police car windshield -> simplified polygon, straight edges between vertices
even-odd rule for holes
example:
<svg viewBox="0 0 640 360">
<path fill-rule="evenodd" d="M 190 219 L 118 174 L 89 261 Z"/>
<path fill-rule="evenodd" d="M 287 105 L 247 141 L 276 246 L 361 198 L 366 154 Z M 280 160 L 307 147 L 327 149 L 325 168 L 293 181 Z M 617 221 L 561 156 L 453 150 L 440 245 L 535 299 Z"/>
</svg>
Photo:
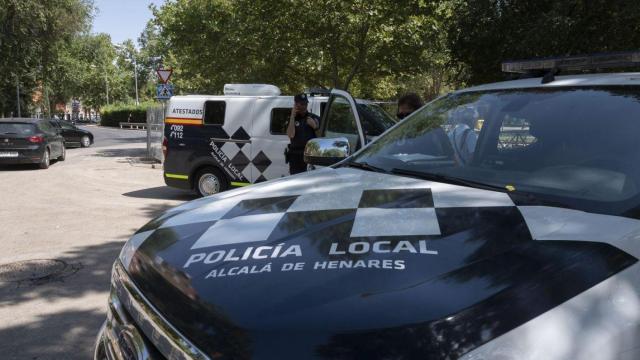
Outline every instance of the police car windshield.
<svg viewBox="0 0 640 360">
<path fill-rule="evenodd" d="M 640 203 L 640 148 L 636 143 L 640 135 L 640 87 L 613 87 L 522 89 L 455 93 L 444 97 L 424 107 L 354 157 L 352 161 L 365 163 L 388 172 L 418 176 L 440 181 L 451 179 L 453 183 L 497 189 L 512 193 L 513 197 L 522 196 L 529 202 L 557 204 L 583 210 L 621 215 L 634 212 Z"/>
</svg>

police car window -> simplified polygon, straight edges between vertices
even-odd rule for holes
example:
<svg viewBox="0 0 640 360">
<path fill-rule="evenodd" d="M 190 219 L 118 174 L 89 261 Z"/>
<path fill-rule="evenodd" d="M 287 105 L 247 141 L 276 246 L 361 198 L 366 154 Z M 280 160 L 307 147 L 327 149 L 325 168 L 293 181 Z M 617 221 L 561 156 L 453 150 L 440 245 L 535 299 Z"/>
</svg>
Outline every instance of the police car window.
<svg viewBox="0 0 640 360">
<path fill-rule="evenodd" d="M 327 102 L 321 102 L 320 105 L 320 112 L 319 116 L 322 118 L 323 115 L 327 104 Z"/>
<path fill-rule="evenodd" d="M 273 108 L 271 111 L 271 115 L 270 130 L 271 134 L 276 135 L 286 135 L 286 131 L 289 119 L 291 115 L 291 108 Z"/>
<path fill-rule="evenodd" d="M 349 141 L 351 148 L 356 149 L 359 144 L 358 138 L 359 138 L 356 122 L 356 120 L 349 102 L 346 98 L 339 96 L 332 97 L 332 100 L 326 118 L 327 124 L 325 134 L 325 136 L 330 138 L 341 137 L 346 137 Z"/>
<path fill-rule="evenodd" d="M 393 126 L 395 122 L 392 117 L 385 112 L 381 107 L 375 104 L 367 104 L 361 103 L 357 105 L 362 124 L 363 129 L 365 136 L 369 139 L 380 135 L 389 128 Z"/>
<path fill-rule="evenodd" d="M 223 125 L 224 123 L 226 107 L 226 101 L 205 101 L 204 124 L 207 125 Z"/>
</svg>

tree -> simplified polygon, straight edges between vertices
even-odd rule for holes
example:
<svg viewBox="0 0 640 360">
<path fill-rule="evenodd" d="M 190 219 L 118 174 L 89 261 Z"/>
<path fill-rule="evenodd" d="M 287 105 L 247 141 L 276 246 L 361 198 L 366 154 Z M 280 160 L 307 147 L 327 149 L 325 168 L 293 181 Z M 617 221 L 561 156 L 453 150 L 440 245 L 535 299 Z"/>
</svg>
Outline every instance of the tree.
<svg viewBox="0 0 640 360">
<path fill-rule="evenodd" d="M 21 100 L 26 102 L 34 92 L 40 93 L 41 105 L 46 113 L 50 114 L 54 103 L 49 99 L 57 97 L 52 92 L 52 85 L 60 69 L 60 64 L 64 64 L 69 60 L 64 58 L 63 49 L 70 44 L 75 35 L 88 31 L 94 4 L 89 0 L 0 0 L 0 70 L 4 74 L 10 74 L 0 79 L 0 113 L 12 113 L 16 107 L 15 96 L 16 84 L 20 84 L 25 94 Z"/>
<path fill-rule="evenodd" d="M 461 79 L 473 84 L 495 81 L 505 78 L 500 71 L 500 63 L 505 60 L 631 50 L 640 49 L 640 3 L 634 0 L 568 0 L 564 1 L 544 0 L 535 1 L 521 0 L 498 1 L 494 0 L 445 0 L 453 9 L 447 31 L 447 44 L 452 56 L 452 64 L 463 67 L 464 71 L 459 72 Z"/>
<path fill-rule="evenodd" d="M 404 76 L 419 75 L 429 79 L 436 66 L 441 72 L 444 67 L 441 56 L 431 57 L 439 53 L 444 43 L 431 14 L 438 5 L 421 1 L 356 0 L 335 2 L 295 0 L 291 1 L 245 0 L 232 1 L 224 0 L 173 0 L 154 10 L 155 22 L 167 43 L 168 55 L 164 61 L 176 67 L 175 82 L 185 92 L 219 93 L 225 82 L 264 82 L 277 84 L 287 92 L 299 92 L 305 87 L 323 86 L 349 89 L 362 96 L 393 96 L 400 88 L 398 80 Z"/>
</svg>

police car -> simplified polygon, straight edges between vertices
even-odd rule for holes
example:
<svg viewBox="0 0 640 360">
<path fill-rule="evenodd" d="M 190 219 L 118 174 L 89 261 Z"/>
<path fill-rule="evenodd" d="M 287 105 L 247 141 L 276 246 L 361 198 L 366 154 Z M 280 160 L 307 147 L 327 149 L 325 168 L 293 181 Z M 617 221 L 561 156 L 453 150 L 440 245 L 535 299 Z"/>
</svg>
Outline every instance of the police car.
<svg viewBox="0 0 640 360">
<path fill-rule="evenodd" d="M 169 102 L 165 118 L 164 157 L 164 178 L 167 185 L 188 190 L 194 190 L 201 196 L 211 195 L 233 187 L 243 186 L 289 175 L 289 169 L 285 162 L 284 150 L 289 143 L 286 128 L 293 104 L 293 96 L 280 96 L 280 89 L 273 85 L 259 84 L 226 84 L 223 96 L 174 96 Z M 369 141 L 393 125 L 395 121 L 378 106 L 370 101 L 354 99 L 345 91 L 335 90 L 331 92 L 311 92 L 309 97 L 309 111 L 320 116 L 326 115 L 325 130 L 319 132 L 334 135 L 339 134 L 349 137 L 354 148 Z"/>
<path fill-rule="evenodd" d="M 195 200 L 170 210 L 138 230 L 125 245 L 113 269 L 108 318 L 98 337 L 94 358 L 245 359 L 441 359 L 487 360 L 640 359 L 640 146 L 640 72 L 557 76 L 552 70 L 548 75 L 475 87 L 450 93 L 428 104 L 349 157 L 332 166 Z M 614 55 L 505 64 L 507 70 L 517 71 L 606 67 Z M 347 155 L 353 145 L 347 136 L 312 139 L 305 150 L 311 164 Z M 617 55 L 615 65 L 640 65 L 640 53 Z"/>
</svg>

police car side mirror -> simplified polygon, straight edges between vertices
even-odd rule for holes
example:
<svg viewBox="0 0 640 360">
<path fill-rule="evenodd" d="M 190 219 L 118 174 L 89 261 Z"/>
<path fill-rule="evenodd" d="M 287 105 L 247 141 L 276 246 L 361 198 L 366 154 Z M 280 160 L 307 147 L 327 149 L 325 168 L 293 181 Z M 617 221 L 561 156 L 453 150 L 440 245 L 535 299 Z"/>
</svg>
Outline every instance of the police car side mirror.
<svg viewBox="0 0 640 360">
<path fill-rule="evenodd" d="M 305 146 L 304 155 L 304 159 L 307 164 L 321 166 L 327 166 L 332 165 L 344 159 L 350 155 L 350 147 L 348 139 L 343 137 L 337 138 L 317 138 L 309 140 Z"/>
</svg>

